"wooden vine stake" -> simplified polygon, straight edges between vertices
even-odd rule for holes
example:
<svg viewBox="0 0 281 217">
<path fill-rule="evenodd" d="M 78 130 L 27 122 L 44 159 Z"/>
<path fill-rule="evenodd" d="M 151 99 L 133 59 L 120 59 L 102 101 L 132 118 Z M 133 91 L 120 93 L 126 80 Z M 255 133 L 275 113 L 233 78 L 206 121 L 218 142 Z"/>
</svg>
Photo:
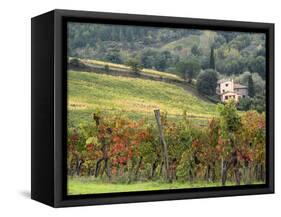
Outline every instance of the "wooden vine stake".
<svg viewBox="0 0 281 217">
<path fill-rule="evenodd" d="M 167 145 L 164 138 L 163 127 L 161 123 L 160 109 L 155 109 L 154 111 L 157 124 L 159 130 L 160 142 L 163 148 L 163 155 L 165 171 L 165 177 L 167 181 L 170 181 L 169 170 L 169 165 L 168 154 L 168 150 Z"/>
</svg>

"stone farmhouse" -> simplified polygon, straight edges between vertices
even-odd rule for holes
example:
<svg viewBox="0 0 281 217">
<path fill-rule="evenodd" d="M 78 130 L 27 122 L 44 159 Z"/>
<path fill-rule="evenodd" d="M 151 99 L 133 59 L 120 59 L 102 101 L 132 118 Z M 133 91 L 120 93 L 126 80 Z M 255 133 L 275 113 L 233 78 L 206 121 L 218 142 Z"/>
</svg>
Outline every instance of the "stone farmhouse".
<svg viewBox="0 0 281 217">
<path fill-rule="evenodd" d="M 246 86 L 235 83 L 234 83 L 233 79 L 231 80 L 219 80 L 217 83 L 216 93 L 220 96 L 221 101 L 224 102 L 230 99 L 234 99 L 237 103 L 241 98 L 244 98 L 248 96 L 248 87 Z"/>
</svg>

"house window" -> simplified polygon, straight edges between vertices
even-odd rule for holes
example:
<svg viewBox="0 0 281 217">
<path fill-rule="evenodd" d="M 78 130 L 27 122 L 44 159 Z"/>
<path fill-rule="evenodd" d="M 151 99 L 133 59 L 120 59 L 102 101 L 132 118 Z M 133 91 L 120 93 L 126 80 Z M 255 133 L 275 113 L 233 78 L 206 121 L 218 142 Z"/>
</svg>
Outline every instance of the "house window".
<svg viewBox="0 0 281 217">
<path fill-rule="evenodd" d="M 223 89 L 222 92 L 225 92 L 225 89 Z"/>
<path fill-rule="evenodd" d="M 245 98 L 245 95 L 243 95 L 243 98 Z"/>
<path fill-rule="evenodd" d="M 228 84 L 225 84 L 226 87 L 228 87 Z"/>
<path fill-rule="evenodd" d="M 225 96 L 225 100 L 229 99 L 228 98 L 228 96 Z"/>
</svg>

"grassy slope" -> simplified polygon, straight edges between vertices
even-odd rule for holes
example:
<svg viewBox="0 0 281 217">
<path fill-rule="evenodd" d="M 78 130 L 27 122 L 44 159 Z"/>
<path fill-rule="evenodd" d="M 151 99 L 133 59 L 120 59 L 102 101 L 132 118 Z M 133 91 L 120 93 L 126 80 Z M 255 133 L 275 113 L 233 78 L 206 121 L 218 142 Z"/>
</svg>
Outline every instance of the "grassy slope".
<svg viewBox="0 0 281 217">
<path fill-rule="evenodd" d="M 121 192 L 141 191 L 158 190 L 177 189 L 196 188 L 213 187 L 217 186 L 221 186 L 221 183 L 213 183 L 203 182 L 189 183 L 191 182 L 185 183 L 175 182 L 171 183 L 157 182 L 143 182 L 128 184 L 127 183 L 121 184 L 106 183 L 98 181 L 94 181 L 89 178 L 80 178 L 68 178 L 68 194 L 71 195 L 87 194 Z M 235 183 L 227 183 L 228 186 L 233 185 Z"/>
<path fill-rule="evenodd" d="M 132 73 L 130 67 L 125 65 L 121 64 L 112 63 L 104 61 L 87 59 L 79 59 L 79 60 L 87 65 L 98 66 L 103 67 L 106 65 L 107 65 L 111 68 L 109 69 L 120 70 L 125 70 Z M 164 72 L 152 69 L 142 69 L 141 72 L 148 75 L 156 76 L 160 76 L 164 78 L 168 78 L 182 81 L 183 79 L 178 75 L 172 73 Z M 71 56 L 70 59 L 72 58 Z"/>
<path fill-rule="evenodd" d="M 157 81 L 146 80 L 135 78 L 122 77 L 100 74 L 84 72 L 68 71 L 68 86 L 69 96 L 68 101 L 69 117 L 71 121 L 78 123 L 82 120 L 89 120 L 90 114 L 96 110 L 107 111 L 112 112 L 116 111 L 123 112 L 134 118 L 146 116 L 149 118 L 153 118 L 153 110 L 159 107 L 162 111 L 166 111 L 170 117 L 176 117 L 183 114 L 184 109 L 190 115 L 195 116 L 199 116 L 202 118 L 207 118 L 215 115 L 215 104 L 208 103 L 196 97 L 182 88 L 175 85 Z"/>
</svg>

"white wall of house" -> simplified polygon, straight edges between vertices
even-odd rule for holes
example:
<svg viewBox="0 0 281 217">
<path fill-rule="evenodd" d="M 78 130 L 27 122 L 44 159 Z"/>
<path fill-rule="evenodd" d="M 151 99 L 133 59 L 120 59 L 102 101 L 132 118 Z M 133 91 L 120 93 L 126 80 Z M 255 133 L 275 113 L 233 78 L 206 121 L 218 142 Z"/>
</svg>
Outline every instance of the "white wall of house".
<svg viewBox="0 0 281 217">
<path fill-rule="evenodd" d="M 236 101 L 240 100 L 239 99 L 239 95 L 237 93 L 233 92 L 228 92 L 226 93 L 221 95 L 221 101 L 224 102 L 229 100 L 232 99 Z"/>
<path fill-rule="evenodd" d="M 248 96 L 248 90 L 245 86 L 237 84 L 234 83 L 233 80 L 228 80 L 230 81 L 224 81 L 218 84 L 218 86 L 216 90 L 217 94 L 220 95 L 221 101 L 224 102 L 230 99 L 234 99 L 235 101 L 239 101 L 240 98 L 246 98 L 244 97 Z"/>
<path fill-rule="evenodd" d="M 234 85 L 233 81 L 226 81 L 224 82 L 223 82 L 219 84 L 220 86 L 220 94 L 222 94 L 226 92 L 233 92 L 234 90 Z"/>
</svg>

